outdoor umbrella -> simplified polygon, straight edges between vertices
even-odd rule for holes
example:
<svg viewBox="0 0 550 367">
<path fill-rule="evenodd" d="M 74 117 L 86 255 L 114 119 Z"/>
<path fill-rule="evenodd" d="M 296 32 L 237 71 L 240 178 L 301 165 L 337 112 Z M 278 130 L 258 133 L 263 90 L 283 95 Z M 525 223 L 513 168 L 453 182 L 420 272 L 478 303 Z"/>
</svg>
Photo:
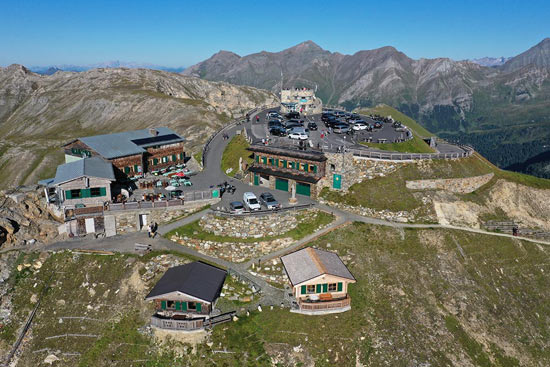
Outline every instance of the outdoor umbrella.
<svg viewBox="0 0 550 367">
<path fill-rule="evenodd" d="M 184 177 L 186 175 L 182 172 L 178 172 L 177 174 L 176 172 L 176 176 L 180 177 Z"/>
<path fill-rule="evenodd" d="M 175 187 L 171 185 L 166 187 L 165 186 L 165 190 L 169 191 L 173 191 L 176 190 L 176 187 Z"/>
</svg>

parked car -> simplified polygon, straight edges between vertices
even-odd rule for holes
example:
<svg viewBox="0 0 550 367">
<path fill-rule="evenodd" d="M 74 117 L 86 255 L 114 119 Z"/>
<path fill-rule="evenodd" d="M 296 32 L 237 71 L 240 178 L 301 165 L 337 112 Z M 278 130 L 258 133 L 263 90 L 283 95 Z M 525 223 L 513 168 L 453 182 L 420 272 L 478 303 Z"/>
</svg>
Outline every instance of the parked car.
<svg viewBox="0 0 550 367">
<path fill-rule="evenodd" d="M 242 202 L 238 201 L 235 201 L 230 203 L 230 212 L 234 214 L 240 214 L 244 213 L 244 206 Z"/>
<path fill-rule="evenodd" d="M 308 136 L 305 132 L 301 132 L 297 131 L 299 132 L 290 132 L 288 136 L 291 139 L 303 140 L 307 140 L 309 138 Z"/>
<path fill-rule="evenodd" d="M 358 122 L 353 125 L 352 129 L 355 131 L 367 130 L 368 129 L 368 125 L 364 122 Z"/>
<path fill-rule="evenodd" d="M 325 122 L 325 126 L 333 128 L 335 125 L 343 123 L 341 121 L 335 118 L 332 118 Z"/>
<path fill-rule="evenodd" d="M 309 122 L 307 126 L 308 129 L 314 131 L 318 130 L 318 127 L 316 123 L 314 122 Z"/>
<path fill-rule="evenodd" d="M 285 117 L 288 119 L 299 119 L 300 117 L 300 113 L 296 112 L 290 112 L 285 115 Z"/>
<path fill-rule="evenodd" d="M 243 195 L 243 201 L 244 203 L 251 211 L 260 210 L 261 208 L 257 198 L 254 193 L 250 192 L 245 192 Z"/>
<path fill-rule="evenodd" d="M 290 132 L 292 129 L 297 128 L 302 128 L 302 125 L 300 123 L 296 122 L 287 122 L 285 125 L 286 130 Z"/>
<path fill-rule="evenodd" d="M 375 122 L 373 127 L 379 129 L 377 128 L 382 128 L 382 123 L 378 121 Z"/>
<path fill-rule="evenodd" d="M 287 136 L 287 131 L 284 127 L 280 126 L 275 126 L 269 130 L 270 134 L 274 136 Z"/>
<path fill-rule="evenodd" d="M 352 118 L 348 120 L 348 123 L 353 124 L 360 122 L 366 122 L 362 119 L 360 118 Z"/>
<path fill-rule="evenodd" d="M 269 111 L 267 114 L 268 117 L 276 117 L 280 114 L 276 111 Z"/>
<path fill-rule="evenodd" d="M 260 203 L 266 207 L 266 208 L 271 210 L 280 208 L 281 206 L 271 193 L 267 192 L 265 192 L 260 195 L 259 199 Z"/>
<path fill-rule="evenodd" d="M 361 117 L 357 114 L 352 113 L 354 114 L 352 114 L 348 114 L 350 115 L 346 117 L 347 122 L 348 121 L 357 120 L 361 120 Z"/>
<path fill-rule="evenodd" d="M 331 117 L 334 118 L 336 117 L 331 113 L 322 113 L 321 117 L 321 121 L 325 122 L 329 120 Z"/>
<path fill-rule="evenodd" d="M 282 127 L 282 123 L 280 121 L 276 120 L 270 120 L 268 123 L 268 128 L 272 128 L 278 126 Z"/>
<path fill-rule="evenodd" d="M 340 124 L 336 124 L 331 128 L 333 128 L 333 132 L 337 134 L 341 134 L 348 133 L 350 130 L 350 128 L 348 124 L 344 123 L 338 123 Z"/>
</svg>

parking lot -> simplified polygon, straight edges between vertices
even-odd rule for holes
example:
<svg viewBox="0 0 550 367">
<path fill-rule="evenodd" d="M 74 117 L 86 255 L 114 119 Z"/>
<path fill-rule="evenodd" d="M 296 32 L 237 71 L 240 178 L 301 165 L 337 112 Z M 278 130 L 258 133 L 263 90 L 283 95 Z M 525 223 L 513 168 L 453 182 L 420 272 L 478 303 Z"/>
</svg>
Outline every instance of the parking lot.
<svg viewBox="0 0 550 367">
<path fill-rule="evenodd" d="M 345 147 L 350 147 L 355 146 L 364 141 L 376 143 L 383 142 L 388 142 L 388 143 L 405 140 L 407 136 L 407 132 L 404 128 L 398 129 L 394 128 L 391 123 L 381 123 L 381 127 L 372 129 L 372 131 L 355 131 L 345 134 L 338 134 L 331 131 L 321 120 L 321 114 L 305 116 L 300 117 L 304 120 L 304 127 L 307 127 L 309 122 L 316 122 L 318 130 L 311 130 L 307 133 L 311 142 L 312 148 L 320 148 L 332 150 L 336 150 Z M 253 136 L 256 140 L 269 139 L 271 143 L 279 145 L 299 145 L 299 141 L 283 137 L 274 136 L 269 133 L 268 122 L 271 119 L 266 116 L 269 111 L 278 111 L 278 109 L 272 109 L 263 111 L 258 114 L 259 120 L 253 118 L 251 122 L 251 131 Z M 374 125 L 376 121 L 367 116 L 360 115 L 363 120 L 368 124 Z"/>
</svg>

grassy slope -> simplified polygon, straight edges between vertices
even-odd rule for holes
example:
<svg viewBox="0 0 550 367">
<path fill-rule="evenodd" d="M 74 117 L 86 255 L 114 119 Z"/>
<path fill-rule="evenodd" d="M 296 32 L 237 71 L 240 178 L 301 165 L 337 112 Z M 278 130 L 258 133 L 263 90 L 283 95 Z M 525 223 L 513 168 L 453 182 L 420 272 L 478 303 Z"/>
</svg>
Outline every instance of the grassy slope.
<svg viewBox="0 0 550 367">
<path fill-rule="evenodd" d="M 389 365 L 393 366 L 426 365 L 441 366 L 473 364 L 479 366 L 519 366 L 518 358 L 524 358 L 522 365 L 550 364 L 548 344 L 549 332 L 550 293 L 546 285 L 550 278 L 549 272 L 541 272 L 541 264 L 547 264 L 550 255 L 548 249 L 530 243 L 456 231 L 430 230 L 399 230 L 361 224 L 355 224 L 324 236 L 315 243 L 318 248 L 328 244 L 341 255 L 352 255 L 353 263 L 348 266 L 358 281 L 351 288 L 352 310 L 343 314 L 314 317 L 292 314 L 282 308 L 255 314 L 236 323 L 223 325 L 214 330 L 214 343 L 220 342 L 236 353 L 223 358 L 235 360 L 235 365 L 268 365 L 261 357 L 266 350 L 288 350 L 299 345 L 305 349 L 317 366 L 356 366 L 356 360 L 368 366 Z M 465 259 L 461 255 L 456 243 L 460 243 Z"/>
<path fill-rule="evenodd" d="M 301 362 L 314 361 L 316 366 L 356 366 L 356 359 L 367 365 L 409 366 L 411 362 L 436 366 L 454 365 L 460 361 L 482 366 L 519 366 L 518 358 L 523 358 L 521 365 L 550 364 L 549 339 L 550 292 L 547 285 L 550 280 L 550 273 L 542 270 L 550 260 L 548 248 L 516 240 L 448 230 L 404 230 L 356 223 L 332 232 L 316 240 L 315 247 L 328 248 L 352 259 L 348 265 L 358 282 L 351 286 L 352 310 L 342 314 L 315 317 L 293 314 L 286 309 L 264 307 L 263 312 L 252 312 L 250 317 L 242 316 L 239 321 L 220 325 L 213 330 L 211 346 L 200 344 L 195 351 L 176 356 L 177 341 L 160 348 L 151 338 L 136 330 L 146 324 L 151 311 L 150 304 L 143 302 L 143 296 L 153 283 L 140 292 L 124 287 L 128 279 L 152 254 L 140 258 L 124 255 L 109 256 L 79 255 L 65 252 L 52 255 L 37 273 L 24 272 L 11 279 L 13 301 L 17 310 L 13 318 L 22 324 L 32 307 L 28 300 L 46 283 L 53 286 L 43 300 L 20 364 L 24 366 L 38 365 L 49 352 L 34 352 L 48 347 L 64 360 L 58 366 L 107 366 L 133 364 L 155 366 L 189 365 L 200 366 L 270 366 L 269 353 L 292 354 L 292 346 L 306 350 Z M 0 338 L 12 342 L 15 337 L 13 324 L 0 331 Z M 99 335 L 94 337 L 45 338 L 65 333 Z M 31 262 L 37 254 L 21 255 L 17 262 Z M 90 317 L 86 319 L 58 319 L 66 316 Z M 95 296 L 87 290 L 96 282 Z M 73 352 L 83 353 L 79 356 L 61 356 Z M 281 358 L 280 366 L 290 365 Z M 232 353 L 213 353 L 225 349 Z"/>
<path fill-rule="evenodd" d="M 368 115 L 371 114 L 377 114 L 381 116 L 392 116 L 395 120 L 399 121 L 411 129 L 413 133 L 421 137 L 428 137 L 435 136 L 423 127 L 413 119 L 397 110 L 394 108 L 387 105 L 382 104 L 372 108 L 361 109 L 357 112 Z"/>
<path fill-rule="evenodd" d="M 206 231 L 201 228 L 198 220 L 168 232 L 164 237 L 169 238 L 174 235 L 185 236 L 197 239 L 220 242 L 231 242 L 235 243 L 244 242 L 249 243 L 270 240 L 278 238 L 290 238 L 298 240 L 312 233 L 318 228 L 330 223 L 334 220 L 334 216 L 323 211 L 319 211 L 317 216 L 313 219 L 304 221 L 298 224 L 294 229 L 277 236 L 267 236 L 259 238 L 240 238 L 218 235 Z M 297 219 L 299 219 L 302 214 L 298 214 Z"/>
<path fill-rule="evenodd" d="M 238 172 L 239 168 L 239 158 L 243 157 L 243 162 L 252 163 L 251 153 L 245 149 L 249 147 L 248 143 L 243 135 L 235 135 L 231 140 L 226 147 L 223 153 L 221 163 L 221 168 L 224 173 L 227 169 L 232 168 L 232 171 L 227 175 L 232 177 Z"/>
<path fill-rule="evenodd" d="M 498 179 L 503 179 L 536 188 L 550 189 L 550 180 L 508 171 L 501 170 L 493 165 L 478 154 L 475 154 L 471 157 L 458 160 L 436 160 L 432 161 L 422 169 L 415 164 L 409 164 L 404 166 L 388 176 L 375 178 L 371 180 L 367 180 L 351 186 L 349 193 L 342 193 L 325 189 L 321 193 L 322 197 L 331 201 L 345 203 L 349 205 L 369 207 L 378 210 L 388 209 L 392 211 L 413 210 L 421 205 L 421 201 L 415 198 L 412 191 L 406 188 L 405 184 L 407 180 L 472 177 L 490 173 L 494 173 L 495 177 L 487 184 L 483 186 L 475 192 L 464 197 L 481 200 Z"/>
</svg>

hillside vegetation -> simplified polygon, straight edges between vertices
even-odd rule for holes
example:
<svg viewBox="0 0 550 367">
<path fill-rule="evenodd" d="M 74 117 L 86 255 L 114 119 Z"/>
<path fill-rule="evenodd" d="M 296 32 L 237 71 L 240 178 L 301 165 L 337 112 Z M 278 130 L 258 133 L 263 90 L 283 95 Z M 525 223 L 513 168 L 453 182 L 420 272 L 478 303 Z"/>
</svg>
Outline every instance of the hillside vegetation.
<svg viewBox="0 0 550 367">
<path fill-rule="evenodd" d="M 550 254 L 547 248 L 519 240 L 448 230 L 405 230 L 355 223 L 319 238 L 313 245 L 333 251 L 344 257 L 358 283 L 351 286 L 352 310 L 346 313 L 313 317 L 289 313 L 288 309 L 263 307 L 263 312 L 252 311 L 249 317 L 241 313 L 238 321 L 217 326 L 206 340 L 192 347 L 197 342 L 182 334 L 173 339 L 154 339 L 144 327 L 153 309 L 142 299 L 155 282 L 142 280 L 146 269 L 159 262 L 158 253 L 139 258 L 126 255 L 102 256 L 64 252 L 52 255 L 19 255 L 11 272 L 9 296 L 16 307 L 13 322 L 3 327 L 0 333 L 0 352 L 5 353 L 34 304 L 28 301 L 40 293 L 43 285 L 49 285 L 29 334 L 22 347 L 19 366 L 37 366 L 51 353 L 59 357 L 58 366 L 102 366 L 125 365 L 169 366 L 178 365 L 209 366 L 387 366 L 431 365 L 436 366 L 540 366 L 550 363 L 548 329 L 550 308 L 549 273 Z M 35 262 L 39 257 L 44 262 L 40 270 L 15 270 L 18 264 Z M 159 268 L 155 280 L 163 273 Z"/>
</svg>

